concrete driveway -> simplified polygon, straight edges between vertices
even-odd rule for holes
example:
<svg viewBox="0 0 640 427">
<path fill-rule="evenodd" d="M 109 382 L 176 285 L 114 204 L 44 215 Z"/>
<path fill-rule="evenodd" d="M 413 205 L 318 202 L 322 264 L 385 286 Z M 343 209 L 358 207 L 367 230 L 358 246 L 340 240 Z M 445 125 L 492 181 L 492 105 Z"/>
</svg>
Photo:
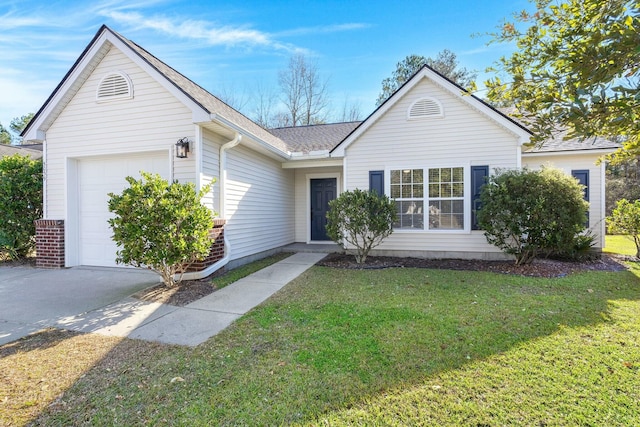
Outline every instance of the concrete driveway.
<svg viewBox="0 0 640 427">
<path fill-rule="evenodd" d="M 31 267 L 2 267 L 0 269 L 0 345 L 15 340 L 28 334 L 48 326 L 58 326 L 67 319 L 74 318 L 84 313 L 91 312 L 117 302 L 138 291 L 160 281 L 159 276 L 150 271 L 124 268 L 78 267 L 56 270 L 39 269 Z"/>
</svg>

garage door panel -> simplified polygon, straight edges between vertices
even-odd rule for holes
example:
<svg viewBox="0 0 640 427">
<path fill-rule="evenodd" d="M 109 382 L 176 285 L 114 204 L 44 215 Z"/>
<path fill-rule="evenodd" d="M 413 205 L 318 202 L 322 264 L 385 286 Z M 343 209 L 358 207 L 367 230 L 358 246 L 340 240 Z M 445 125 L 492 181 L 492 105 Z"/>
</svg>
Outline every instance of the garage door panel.
<svg viewBox="0 0 640 427">
<path fill-rule="evenodd" d="M 141 171 L 160 174 L 164 179 L 169 179 L 169 160 L 166 151 L 133 155 L 129 154 L 117 156 L 83 159 L 78 162 L 78 243 L 79 261 L 80 265 L 116 266 L 115 260 L 117 247 L 112 238 L 112 231 L 108 224 L 108 219 L 114 216 L 108 210 L 109 193 L 121 193 L 128 185 L 125 178 L 130 175 L 139 180 Z"/>
</svg>

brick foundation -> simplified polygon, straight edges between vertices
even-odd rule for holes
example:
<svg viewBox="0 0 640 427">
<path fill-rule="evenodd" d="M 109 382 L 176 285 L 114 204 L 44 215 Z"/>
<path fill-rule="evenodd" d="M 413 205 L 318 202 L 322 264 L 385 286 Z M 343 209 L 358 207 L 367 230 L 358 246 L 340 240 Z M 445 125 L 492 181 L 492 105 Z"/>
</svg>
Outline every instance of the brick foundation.
<svg viewBox="0 0 640 427">
<path fill-rule="evenodd" d="M 192 263 L 185 271 L 190 272 L 201 271 L 212 265 L 224 257 L 224 226 L 226 222 L 224 219 L 216 219 L 214 222 L 214 226 L 210 231 L 209 235 L 213 242 L 208 256 L 201 260 Z"/>
<path fill-rule="evenodd" d="M 35 221 L 36 231 L 36 266 L 43 268 L 63 268 L 65 265 L 65 243 L 64 220 L 39 219 Z"/>
</svg>

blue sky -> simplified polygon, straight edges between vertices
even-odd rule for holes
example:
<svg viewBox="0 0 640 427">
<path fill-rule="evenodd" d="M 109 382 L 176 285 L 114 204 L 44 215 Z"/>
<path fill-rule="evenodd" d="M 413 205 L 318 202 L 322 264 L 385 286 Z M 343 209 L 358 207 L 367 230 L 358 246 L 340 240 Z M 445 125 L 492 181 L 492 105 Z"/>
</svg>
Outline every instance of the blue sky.
<svg viewBox="0 0 640 427">
<path fill-rule="evenodd" d="M 248 101 L 243 111 L 250 115 L 250 94 L 257 86 L 277 88 L 277 72 L 284 68 L 292 54 L 301 53 L 316 64 L 321 75 L 329 80 L 329 91 L 335 111 L 346 101 L 359 105 L 365 117 L 373 110 L 383 79 L 391 75 L 396 63 L 410 54 L 433 56 L 445 48 L 457 53 L 461 66 L 478 71 L 479 83 L 488 76 L 483 71 L 502 56 L 511 53 L 513 45 L 487 45 L 488 37 L 471 35 L 489 33 L 513 13 L 532 6 L 525 0 L 391 1 L 304 1 L 197 1 L 164 0 L 44 1 L 0 1 L 0 123 L 7 127 L 12 118 L 37 110 L 69 69 L 101 25 L 105 24 L 135 42 L 213 93 L 235 93 L 237 99 Z"/>
</svg>

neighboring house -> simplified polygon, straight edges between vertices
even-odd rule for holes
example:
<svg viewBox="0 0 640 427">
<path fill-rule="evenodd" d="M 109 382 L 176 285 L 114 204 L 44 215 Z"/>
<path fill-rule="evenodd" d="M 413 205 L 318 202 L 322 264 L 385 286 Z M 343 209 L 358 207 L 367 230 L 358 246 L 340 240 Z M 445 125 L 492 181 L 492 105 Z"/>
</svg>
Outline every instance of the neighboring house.
<svg viewBox="0 0 640 427">
<path fill-rule="evenodd" d="M 28 156 L 34 160 L 41 159 L 43 155 L 43 148 L 42 144 L 18 145 L 10 145 L 0 144 L 0 158 L 7 156 L 11 156 L 17 154 L 24 156 Z"/>
<path fill-rule="evenodd" d="M 373 188 L 395 198 L 400 214 L 393 234 L 375 251 L 382 254 L 473 258 L 498 258 L 503 255 L 473 226 L 477 192 L 485 177 L 497 168 L 538 167 L 549 162 L 586 182 L 591 206 L 589 224 L 597 236 L 596 245 L 602 248 L 604 231 L 604 165 L 595 166 L 598 156 L 614 150 L 611 144 L 588 145 L 552 144 L 539 151 L 525 148 L 531 134 L 525 127 L 465 91 L 426 66 L 363 122 L 265 130 L 132 42 L 103 26 L 22 134 L 26 141 L 43 142 L 45 163 L 44 218 L 38 222 L 38 265 L 54 267 L 82 265 L 115 266 L 115 248 L 108 225 L 107 193 L 123 191 L 126 175 L 138 176 L 140 170 L 158 173 L 166 178 L 194 182 L 199 189 L 216 178 L 213 190 L 203 200 L 217 215 L 218 244 L 225 243 L 197 276 L 205 275 L 227 263 L 237 264 L 263 256 L 293 242 L 314 243 L 328 241 L 325 231 L 327 203 L 345 190 Z M 176 158 L 176 141 L 186 137 L 190 142 L 187 158 Z"/>
</svg>

